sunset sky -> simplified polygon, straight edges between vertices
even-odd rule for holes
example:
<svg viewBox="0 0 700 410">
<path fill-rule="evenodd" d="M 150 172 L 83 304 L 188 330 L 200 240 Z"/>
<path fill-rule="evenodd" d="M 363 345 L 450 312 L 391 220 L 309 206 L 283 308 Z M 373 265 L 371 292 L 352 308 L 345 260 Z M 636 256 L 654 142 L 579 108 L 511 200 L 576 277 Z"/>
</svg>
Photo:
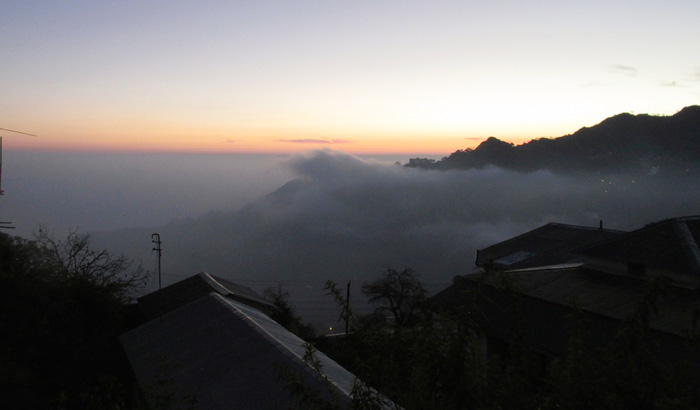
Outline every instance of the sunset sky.
<svg viewBox="0 0 700 410">
<path fill-rule="evenodd" d="M 78 1 L 0 1 L 0 127 L 39 135 L 35 138 L 2 131 L 4 149 L 283 153 L 326 147 L 351 153 L 407 153 L 444 154 L 472 146 L 491 136 L 518 143 L 534 138 L 562 136 L 621 112 L 671 115 L 685 106 L 700 104 L 700 0 L 443 1 Z"/>
</svg>

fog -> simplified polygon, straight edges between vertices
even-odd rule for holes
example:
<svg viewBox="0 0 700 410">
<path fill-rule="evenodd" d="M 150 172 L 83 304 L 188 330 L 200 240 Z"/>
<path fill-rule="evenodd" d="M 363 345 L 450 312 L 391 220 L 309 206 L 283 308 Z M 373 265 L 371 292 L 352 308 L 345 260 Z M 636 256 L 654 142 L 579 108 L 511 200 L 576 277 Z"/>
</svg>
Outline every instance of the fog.
<svg viewBox="0 0 700 410">
<path fill-rule="evenodd" d="M 11 219 L 23 235 L 42 223 L 61 230 L 77 226 L 82 231 L 94 231 L 95 244 L 123 253 L 154 273 L 155 254 L 152 250 L 151 233 L 158 232 L 163 240 L 162 267 L 164 285 L 203 271 L 260 289 L 282 282 L 302 314 L 319 327 L 332 325 L 337 315 L 332 307 L 317 300 L 327 278 L 343 284 L 352 279 L 357 299 L 359 284 L 381 274 L 386 267 L 414 269 L 433 292 L 447 286 L 454 275 L 467 274 L 472 268 L 476 250 L 550 222 L 597 226 L 601 219 L 609 229 L 631 230 L 661 219 L 700 213 L 700 194 L 696 180 L 664 178 L 662 169 L 655 175 L 559 175 L 546 171 L 519 173 L 496 168 L 445 172 L 408 169 L 385 162 L 323 149 L 286 158 L 263 156 L 44 154 L 16 153 L 3 164 L 2 219 Z"/>
<path fill-rule="evenodd" d="M 235 210 L 277 188 L 290 178 L 290 172 L 279 165 L 281 157 L 266 155 L 148 154 L 33 152 L 5 151 L 3 159 L 2 188 L 6 193 L 0 200 L 0 218 L 4 221 L 11 221 L 16 228 L 12 233 L 29 238 L 41 223 L 61 234 L 75 228 L 82 232 L 108 231 L 131 227 L 156 227 L 177 219 L 199 217 L 213 210 Z"/>
</svg>

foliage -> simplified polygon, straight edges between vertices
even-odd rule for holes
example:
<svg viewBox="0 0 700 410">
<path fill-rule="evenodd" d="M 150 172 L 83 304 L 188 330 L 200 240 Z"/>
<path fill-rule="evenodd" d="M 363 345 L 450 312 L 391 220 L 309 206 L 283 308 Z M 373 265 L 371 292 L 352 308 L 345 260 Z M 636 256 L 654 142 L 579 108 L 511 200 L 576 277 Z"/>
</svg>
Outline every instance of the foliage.
<svg viewBox="0 0 700 410">
<path fill-rule="evenodd" d="M 317 351 L 312 344 L 306 342 L 303 361 L 311 370 L 312 378 L 317 386 L 323 386 L 321 391 L 312 388 L 309 378 L 304 376 L 303 372 L 299 372 L 289 367 L 283 366 L 277 366 L 278 376 L 284 382 L 287 389 L 292 395 L 292 399 L 289 405 L 289 409 L 313 409 L 324 410 L 345 409 L 364 410 L 399 409 L 393 403 L 367 384 L 358 379 L 354 381 L 350 394 L 351 399 L 348 404 L 339 394 L 337 387 L 328 377 L 323 370 L 321 362 L 317 355 Z"/>
<path fill-rule="evenodd" d="M 567 352 L 559 359 L 548 362 L 533 353 L 521 331 L 525 326 L 522 309 L 506 273 L 490 272 L 486 276 L 494 286 L 489 288 L 500 295 L 500 308 L 506 315 L 510 332 L 509 342 L 502 347 L 490 340 L 488 356 L 484 348 L 485 337 L 482 328 L 490 324 L 477 308 L 480 303 L 488 303 L 493 295 L 479 286 L 464 294 L 465 310 L 430 316 L 418 316 L 402 328 L 359 327 L 344 339 L 319 341 L 319 348 L 355 374 L 368 385 L 372 386 L 406 409 L 489 409 L 510 408 L 533 409 L 675 409 L 698 408 L 700 401 L 700 341 L 696 328 L 687 337 L 685 352 L 674 352 L 684 359 L 679 362 L 659 359 L 657 346 L 649 338 L 649 320 L 658 311 L 659 299 L 669 288 L 667 280 L 660 278 L 650 280 L 646 291 L 633 312 L 621 325 L 618 335 L 603 346 L 595 348 L 587 345 L 587 316 L 575 309 L 568 318 L 570 333 Z M 700 311 L 700 301 L 688 309 Z"/>
<path fill-rule="evenodd" d="M 398 271 L 391 268 L 387 268 L 385 275 L 370 282 L 362 285 L 362 292 L 369 297 L 369 302 L 381 304 L 378 310 L 381 312 L 389 312 L 392 316 L 397 327 L 402 327 L 412 322 L 415 318 L 416 311 L 421 308 L 425 300 L 427 293 L 423 285 L 417 278 L 415 274 L 411 269 L 407 268 L 402 271 Z"/>
<path fill-rule="evenodd" d="M 157 372 L 143 388 L 145 396 L 149 398 L 149 410 L 192 410 L 197 409 L 199 389 L 178 389 L 174 382 L 172 375 L 180 370 L 181 366 L 171 362 L 167 357 L 161 356 L 156 358 L 157 364 Z"/>
<path fill-rule="evenodd" d="M 288 292 L 284 291 L 281 284 L 276 287 L 268 287 L 263 292 L 263 297 L 277 307 L 270 315 L 270 317 L 285 328 L 303 339 L 307 340 L 315 336 L 313 328 L 310 324 L 304 323 L 300 317 L 296 314 L 293 308 L 288 301 L 289 296 Z"/>
<path fill-rule="evenodd" d="M 147 282 L 147 274 L 140 266 L 130 272 L 131 262 L 122 255 L 116 256 L 105 249 L 95 249 L 90 246 L 90 234 L 81 234 L 72 229 L 65 238 L 56 239 L 53 234 L 44 227 L 40 227 L 39 231 L 36 235 L 36 244 L 42 250 L 43 261 L 47 268 L 55 274 L 64 278 L 84 280 L 107 290 L 124 302 L 128 302 Z"/>
<path fill-rule="evenodd" d="M 325 374 L 320 361 L 315 353 L 316 351 L 312 344 L 304 343 L 305 351 L 302 361 L 311 368 L 314 380 L 323 387 L 323 391 L 318 391 L 313 388 L 309 380 L 305 377 L 303 373 L 289 367 L 281 366 L 277 368 L 279 378 L 284 382 L 286 387 L 293 397 L 293 402 L 289 404 L 291 408 L 319 410 L 334 409 L 339 409 L 343 408 L 341 400 L 335 387 Z"/>
<path fill-rule="evenodd" d="M 0 326 L 3 330 L 0 353 L 0 383 L 6 392 L 1 399 L 0 408 L 98 408 L 111 409 L 124 408 L 129 404 L 132 376 L 117 337 L 131 322 L 132 316 L 125 302 L 138 285 L 139 273 L 131 275 L 125 272 L 129 265 L 125 258 L 116 258 L 105 251 L 95 251 L 89 247 L 89 237 L 72 232 L 66 240 L 54 240 L 43 229 L 35 242 L 0 234 Z"/>
<path fill-rule="evenodd" d="M 326 294 L 332 296 L 336 302 L 341 308 L 341 312 L 339 318 L 339 322 L 345 322 L 349 328 L 353 329 L 357 327 L 357 318 L 351 308 L 349 300 L 344 296 L 337 284 L 330 280 L 328 280 L 325 285 L 324 289 L 328 292 Z"/>
</svg>

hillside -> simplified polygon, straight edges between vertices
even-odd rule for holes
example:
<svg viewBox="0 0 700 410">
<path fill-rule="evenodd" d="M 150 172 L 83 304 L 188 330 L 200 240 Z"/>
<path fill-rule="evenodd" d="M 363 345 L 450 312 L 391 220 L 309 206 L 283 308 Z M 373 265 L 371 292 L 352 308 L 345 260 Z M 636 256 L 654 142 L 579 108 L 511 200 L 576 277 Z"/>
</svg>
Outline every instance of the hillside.
<svg viewBox="0 0 700 410">
<path fill-rule="evenodd" d="M 585 127 L 572 134 L 556 138 L 540 138 L 520 145 L 516 145 L 491 137 L 474 149 L 459 150 L 439 161 L 412 159 L 405 166 L 409 167 L 442 170 L 480 168 L 491 165 L 519 171 L 551 170 L 557 172 L 597 172 L 628 171 L 644 173 L 655 173 L 660 171 L 671 174 L 685 173 L 700 174 L 700 106 L 689 106 L 672 116 L 635 115 L 624 113 L 611 117 L 592 127 Z"/>
</svg>

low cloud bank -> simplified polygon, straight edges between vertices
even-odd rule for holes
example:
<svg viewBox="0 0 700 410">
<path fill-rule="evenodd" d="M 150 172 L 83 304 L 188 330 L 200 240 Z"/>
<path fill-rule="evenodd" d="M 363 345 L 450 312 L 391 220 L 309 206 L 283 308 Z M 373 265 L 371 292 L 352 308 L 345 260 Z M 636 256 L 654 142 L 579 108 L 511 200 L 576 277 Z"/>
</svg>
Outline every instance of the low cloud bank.
<svg viewBox="0 0 700 410">
<path fill-rule="evenodd" d="M 111 154 L 8 152 L 4 155 L 2 211 L 4 221 L 12 221 L 17 230 L 7 232 L 28 237 L 44 222 L 59 235 L 70 227 L 94 233 L 95 244 L 125 255 L 154 273 L 156 259 L 150 234 L 158 232 L 163 242 L 162 272 L 165 285 L 203 271 L 242 283 L 259 290 L 282 282 L 302 314 L 314 323 L 335 323 L 338 313 L 322 288 L 327 278 L 343 284 L 352 279 L 355 302 L 363 299 L 358 290 L 361 283 L 381 274 L 386 267 L 414 269 L 434 292 L 447 285 L 453 277 L 471 271 L 476 250 L 550 222 L 597 227 L 601 219 L 607 228 L 629 230 L 666 218 L 700 213 L 700 185 L 698 179 L 664 177 L 664 168 L 651 175 L 586 175 L 566 176 L 549 172 L 520 173 L 496 168 L 442 172 L 411 169 L 323 149 L 283 159 L 267 156 L 221 155 Z"/>
<path fill-rule="evenodd" d="M 166 285 L 201 271 L 228 278 L 258 290 L 283 282 L 300 314 L 321 330 L 336 323 L 338 311 L 322 289 L 326 279 L 343 284 L 352 279 L 356 290 L 362 282 L 380 275 L 387 266 L 414 269 L 433 292 L 443 289 L 454 276 L 468 273 L 472 268 L 476 250 L 550 222 L 555 222 L 597 227 L 600 219 L 611 229 L 631 230 L 664 218 L 700 213 L 700 192 L 696 189 L 697 181 L 677 179 L 668 181 L 661 176 L 599 175 L 562 176 L 545 171 L 524 174 L 496 168 L 445 172 L 408 169 L 327 150 L 295 155 L 286 164 L 297 177 L 269 195 L 234 212 L 214 212 L 198 219 L 174 222 L 156 229 L 163 239 L 163 281 Z M 121 251 L 153 271 L 154 254 L 151 250 L 150 230 L 132 229 L 97 236 L 102 245 Z"/>
<path fill-rule="evenodd" d="M 496 168 L 445 172 L 429 172 L 389 165 L 329 150 L 294 155 L 287 163 L 298 178 L 264 198 L 237 211 L 212 213 L 196 220 L 175 222 L 158 229 L 166 245 L 163 263 L 164 269 L 185 276 L 202 270 L 234 279 L 296 280 L 363 279 L 375 276 L 386 266 L 414 268 L 427 281 L 448 282 L 453 276 L 471 271 L 475 250 L 549 222 L 596 226 L 603 219 L 606 227 L 625 230 L 638 228 L 649 222 L 676 216 L 700 213 L 700 193 L 693 189 L 695 181 L 666 181 L 661 176 L 639 178 L 626 175 L 607 175 L 563 176 L 549 172 L 519 173 Z M 144 241 L 151 234 L 139 229 L 120 232 L 103 237 L 115 247 Z M 148 256 L 132 248 L 124 250 L 147 260 Z M 140 247 L 149 250 L 144 242 Z"/>
</svg>

